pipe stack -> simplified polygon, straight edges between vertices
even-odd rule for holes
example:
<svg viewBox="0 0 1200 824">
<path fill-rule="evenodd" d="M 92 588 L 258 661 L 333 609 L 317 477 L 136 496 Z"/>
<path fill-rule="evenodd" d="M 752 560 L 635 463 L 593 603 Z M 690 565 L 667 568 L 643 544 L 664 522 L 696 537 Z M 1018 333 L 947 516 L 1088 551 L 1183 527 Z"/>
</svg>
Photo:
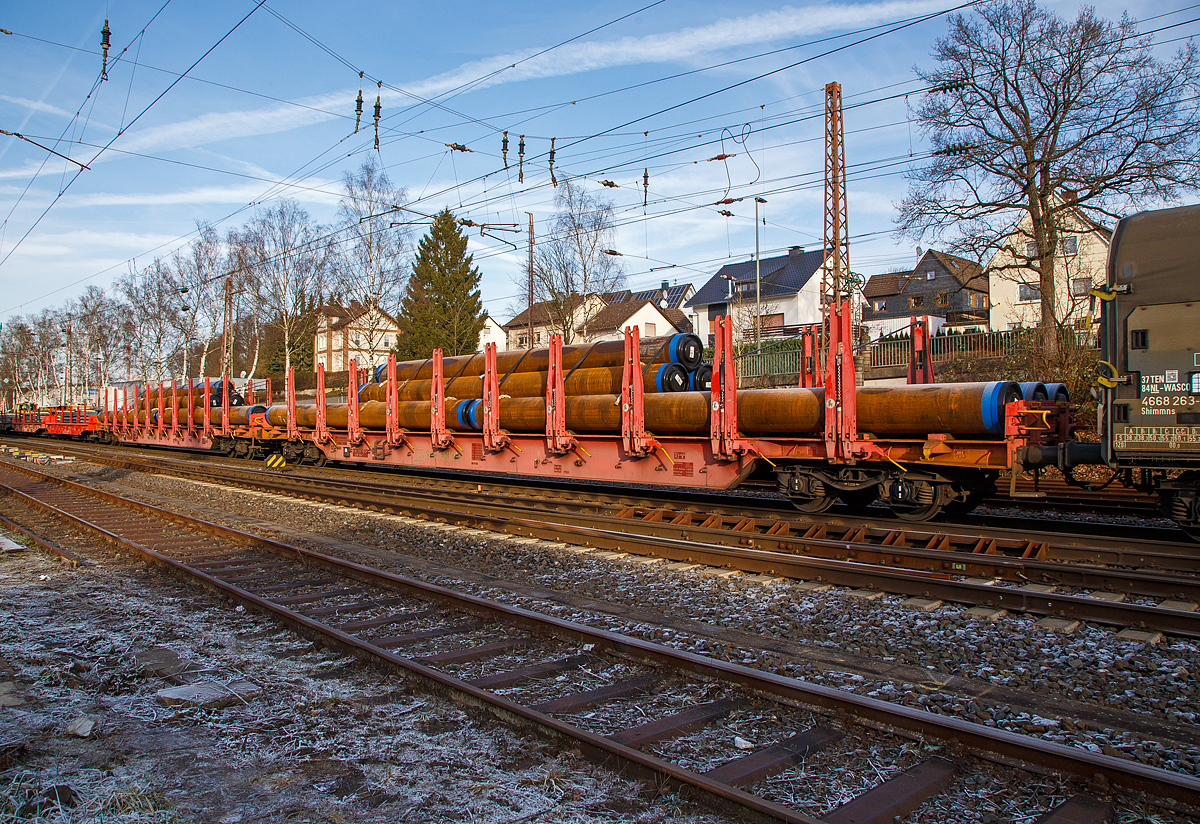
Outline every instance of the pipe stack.
<svg viewBox="0 0 1200 824">
<path fill-rule="evenodd" d="M 930 433 L 945 433 L 961 437 L 993 438 L 1003 435 L 1005 404 L 1021 398 L 1017 383 L 999 382 L 857 388 L 858 430 L 868 434 L 923 436 Z M 741 390 L 737 393 L 738 427 L 746 435 L 812 435 L 824 430 L 824 390 L 819 388 Z M 645 428 L 656 434 L 704 434 L 710 430 L 711 398 L 707 391 L 645 394 Z M 565 409 L 567 429 L 580 434 L 612 434 L 621 432 L 620 394 L 567 395 Z M 510 432 L 543 433 L 546 423 L 544 397 L 501 397 L 499 410 L 500 426 Z M 444 402 L 447 429 L 471 432 L 482 428 L 482 412 L 477 399 L 450 398 Z M 406 400 L 397 404 L 397 425 L 402 429 L 427 432 L 431 418 L 430 400 Z M 386 401 L 367 401 L 359 407 L 359 424 L 366 431 L 386 430 Z M 330 404 L 325 412 L 330 429 L 345 429 L 348 421 L 348 404 Z M 315 428 L 316 406 L 304 405 L 295 409 L 298 427 Z M 287 407 L 275 404 L 266 410 L 267 423 L 280 428 L 286 425 Z"/>
<path fill-rule="evenodd" d="M 643 389 L 647 393 L 679 392 L 689 390 L 694 372 L 703 368 L 703 344 L 697 336 L 689 333 L 642 340 L 641 347 Z M 622 386 L 624 351 L 624 340 L 616 340 L 562 347 L 562 367 L 565 373 L 564 391 L 567 396 L 619 394 Z M 511 397 L 545 397 L 548 381 L 549 349 L 499 351 L 496 356 L 500 393 Z M 444 358 L 443 363 L 444 397 L 459 399 L 482 399 L 485 358 L 482 354 Z M 428 401 L 432 396 L 432 359 L 397 363 L 397 396 L 400 401 Z M 381 365 L 374 370 L 374 380 L 359 388 L 359 402 L 387 401 L 387 365 Z"/>
</svg>

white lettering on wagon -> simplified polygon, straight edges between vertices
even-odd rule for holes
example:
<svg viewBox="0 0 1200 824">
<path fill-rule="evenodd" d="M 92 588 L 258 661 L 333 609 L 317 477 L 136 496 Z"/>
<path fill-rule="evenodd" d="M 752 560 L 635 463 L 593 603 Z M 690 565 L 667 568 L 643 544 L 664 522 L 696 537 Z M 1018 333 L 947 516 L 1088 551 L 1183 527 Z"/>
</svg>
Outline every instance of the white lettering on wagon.
<svg viewBox="0 0 1200 824">
<path fill-rule="evenodd" d="M 1165 427 L 1130 426 L 1114 435 L 1114 442 L 1116 449 L 1126 448 L 1132 445 L 1159 444 L 1166 444 L 1171 447 L 1181 444 L 1200 444 L 1200 427 L 1181 426 Z"/>
</svg>

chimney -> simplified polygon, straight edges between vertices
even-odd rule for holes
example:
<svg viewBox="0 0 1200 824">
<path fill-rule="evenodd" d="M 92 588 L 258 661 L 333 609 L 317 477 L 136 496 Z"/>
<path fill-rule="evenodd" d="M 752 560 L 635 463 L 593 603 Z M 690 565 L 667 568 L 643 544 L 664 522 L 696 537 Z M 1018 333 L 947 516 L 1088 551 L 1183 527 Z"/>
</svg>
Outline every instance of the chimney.
<svg viewBox="0 0 1200 824">
<path fill-rule="evenodd" d="M 791 246 L 788 253 L 790 258 L 802 258 L 805 253 L 805 249 L 800 246 Z"/>
<path fill-rule="evenodd" d="M 664 280 L 661 283 L 661 288 L 664 293 L 668 292 L 670 287 L 668 282 L 670 281 Z"/>
</svg>

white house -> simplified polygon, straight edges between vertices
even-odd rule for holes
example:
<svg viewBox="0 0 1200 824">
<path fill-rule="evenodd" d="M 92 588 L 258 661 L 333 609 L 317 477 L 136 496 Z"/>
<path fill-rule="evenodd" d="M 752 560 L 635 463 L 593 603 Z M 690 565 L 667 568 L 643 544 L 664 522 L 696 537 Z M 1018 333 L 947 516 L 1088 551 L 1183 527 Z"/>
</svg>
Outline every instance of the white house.
<svg viewBox="0 0 1200 824">
<path fill-rule="evenodd" d="M 1059 240 L 1055 263 L 1055 304 L 1059 322 L 1083 328 L 1088 326 L 1088 317 L 1099 312 L 1094 299 L 1089 294 L 1090 288 L 1105 284 L 1108 252 L 1112 231 L 1093 222 L 1079 210 L 1062 211 L 1067 225 Z M 1017 261 L 1017 252 L 1036 257 L 1032 236 L 1032 221 L 1026 213 L 1002 249 L 991 258 L 987 267 L 992 329 L 997 330 L 1038 326 L 1041 318 L 1041 296 L 1039 271 L 1022 267 Z"/>
<path fill-rule="evenodd" d="M 499 324 L 489 315 L 485 315 L 484 320 L 484 326 L 480 334 L 478 347 L 476 351 L 480 353 L 484 352 L 486 344 L 493 343 L 497 344 L 497 349 L 502 351 L 507 348 L 507 336 L 503 327 Z"/>
<path fill-rule="evenodd" d="M 598 295 L 589 295 L 574 315 L 579 319 L 572 324 L 572 343 L 588 343 L 600 340 L 614 340 L 623 338 L 625 328 L 636 326 L 641 337 L 653 337 L 691 331 L 691 325 L 682 311 L 665 306 L 651 299 L 629 300 L 608 304 Z M 533 347 L 545 347 L 548 343 L 549 335 L 558 331 L 558 326 L 552 320 L 547 303 L 542 302 L 519 314 L 504 325 L 508 349 L 520 349 L 529 347 L 530 315 L 533 317 Z"/>
<path fill-rule="evenodd" d="M 393 317 L 374 306 L 366 307 L 353 301 L 349 308 L 331 303 L 320 308 L 314 342 L 314 369 L 321 363 L 327 372 L 345 371 L 353 358 L 360 369 L 384 362 L 395 343 L 398 327 Z"/>
<path fill-rule="evenodd" d="M 693 327 L 701 337 L 713 334 L 715 318 L 722 316 L 733 316 L 736 336 L 753 337 L 756 318 L 764 333 L 771 334 L 786 328 L 821 322 L 821 271 L 825 256 L 821 250 L 808 252 L 795 245 L 785 255 L 761 259 L 756 266 L 755 259 L 725 265 L 683 305 Z"/>
</svg>

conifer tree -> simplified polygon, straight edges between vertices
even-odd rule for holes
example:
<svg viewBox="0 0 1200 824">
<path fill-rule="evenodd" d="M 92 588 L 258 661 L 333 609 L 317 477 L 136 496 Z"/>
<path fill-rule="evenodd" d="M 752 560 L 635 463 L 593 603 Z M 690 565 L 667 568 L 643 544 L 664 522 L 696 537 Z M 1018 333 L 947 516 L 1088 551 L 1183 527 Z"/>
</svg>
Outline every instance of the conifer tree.
<svg viewBox="0 0 1200 824">
<path fill-rule="evenodd" d="M 405 359 L 427 357 L 434 348 L 442 348 L 446 356 L 475 352 L 485 322 L 479 285 L 482 273 L 472 265 L 472 255 L 467 254 L 467 239 L 450 211 L 446 209 L 436 215 L 428 233 L 420 240 L 412 272 L 397 320 L 400 329 L 396 349 L 398 356 Z"/>
</svg>

